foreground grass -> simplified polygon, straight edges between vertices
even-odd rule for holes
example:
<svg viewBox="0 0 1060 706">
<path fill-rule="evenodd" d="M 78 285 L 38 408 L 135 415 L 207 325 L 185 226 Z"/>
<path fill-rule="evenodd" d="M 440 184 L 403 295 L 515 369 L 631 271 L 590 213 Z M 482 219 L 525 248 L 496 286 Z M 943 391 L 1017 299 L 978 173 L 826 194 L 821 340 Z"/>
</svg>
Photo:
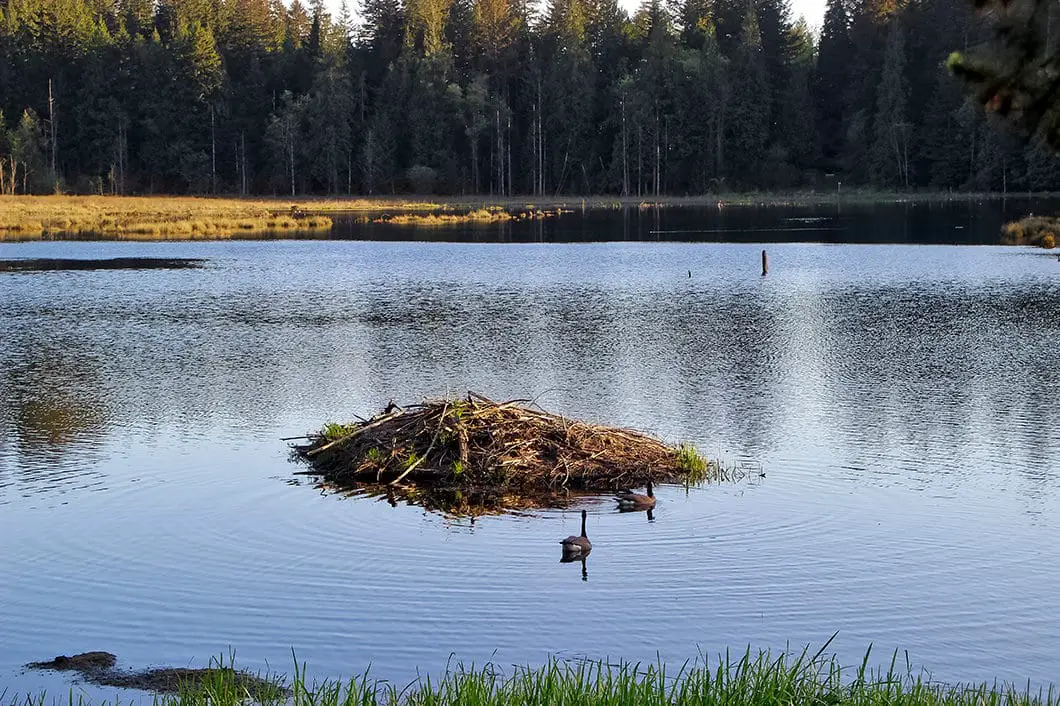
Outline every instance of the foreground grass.
<svg viewBox="0 0 1060 706">
<path fill-rule="evenodd" d="M 868 652 L 860 666 L 842 667 L 834 657 L 783 654 L 778 656 L 765 652 L 754 655 L 749 651 L 734 658 L 727 654 L 712 662 L 701 658 L 673 670 L 661 663 L 646 664 L 590 662 L 564 662 L 552 659 L 542 667 L 516 667 L 507 674 L 490 664 L 480 668 L 457 666 L 436 679 L 424 675 L 406 686 L 375 680 L 367 673 L 346 682 L 306 683 L 305 670 L 296 664 L 292 683 L 250 694 L 238 681 L 238 672 L 217 662 L 213 677 L 182 688 L 177 694 L 154 696 L 153 706 L 238 706 L 251 701 L 267 706 L 290 704 L 297 706 L 499 706 L 539 704 L 600 706 L 702 704 L 762 706 L 802 704 L 824 706 L 894 704 L 914 706 L 999 706 L 1048 705 L 1060 703 L 1053 689 L 1033 691 L 998 684 L 942 685 L 912 674 L 909 665 L 898 665 L 896 651 L 887 669 L 870 669 Z M 10 698 L 10 706 L 97 705 L 71 692 L 67 699 L 50 699 L 45 695 Z"/>
</svg>

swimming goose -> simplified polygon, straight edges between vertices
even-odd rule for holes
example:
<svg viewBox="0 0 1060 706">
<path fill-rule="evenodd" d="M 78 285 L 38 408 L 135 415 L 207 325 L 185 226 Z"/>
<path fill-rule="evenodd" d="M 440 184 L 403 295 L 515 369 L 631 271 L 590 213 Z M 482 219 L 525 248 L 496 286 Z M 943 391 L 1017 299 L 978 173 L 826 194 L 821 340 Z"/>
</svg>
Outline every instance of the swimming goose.
<svg viewBox="0 0 1060 706">
<path fill-rule="evenodd" d="M 586 534 L 586 524 L 587 512 L 582 509 L 581 518 L 581 536 L 576 536 L 572 535 L 560 541 L 564 554 L 586 555 L 591 551 L 592 545 Z"/>
<path fill-rule="evenodd" d="M 654 508 L 656 504 L 656 500 L 653 494 L 652 484 L 650 478 L 647 483 L 647 495 L 626 491 L 621 493 L 615 498 L 618 503 L 619 510 L 648 510 Z"/>
</svg>

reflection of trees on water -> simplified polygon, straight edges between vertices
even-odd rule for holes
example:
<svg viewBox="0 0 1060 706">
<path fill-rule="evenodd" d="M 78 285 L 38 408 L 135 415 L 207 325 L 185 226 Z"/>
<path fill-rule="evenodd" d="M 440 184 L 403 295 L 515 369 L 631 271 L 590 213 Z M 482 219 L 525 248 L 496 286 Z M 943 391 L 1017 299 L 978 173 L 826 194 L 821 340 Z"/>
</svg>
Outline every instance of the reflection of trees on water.
<svg viewBox="0 0 1060 706">
<path fill-rule="evenodd" d="M 754 206 L 729 205 L 641 207 L 630 203 L 621 208 L 582 209 L 572 202 L 559 217 L 519 220 L 483 227 L 471 223 L 435 229 L 365 222 L 359 216 L 336 214 L 332 237 L 380 241 L 455 241 L 475 243 L 644 241 L 689 240 L 703 242 L 791 242 L 996 244 L 1002 224 L 1031 212 L 1055 211 L 1055 199 L 1012 199 L 980 201 L 969 199 L 925 201 L 921 202 Z"/>
<path fill-rule="evenodd" d="M 39 347 L 30 340 L 14 352 L 13 359 L 0 378 L 0 412 L 8 422 L 4 435 L 13 452 L 9 454 L 10 466 L 20 469 L 22 480 L 45 485 L 90 482 L 99 475 L 90 469 L 91 448 L 99 443 L 106 430 L 109 414 L 102 397 L 101 371 L 97 362 L 88 357 L 74 355 L 55 347 Z"/>
<path fill-rule="evenodd" d="M 314 280 L 262 266 L 251 281 L 169 284 L 126 297 L 112 291 L 86 296 L 60 291 L 57 301 L 30 301 L 13 320 L 16 334 L 0 342 L 3 423 L 0 459 L 39 459 L 77 448 L 79 458 L 115 424 L 144 439 L 257 447 L 308 426 L 377 409 L 391 397 L 400 402 L 472 387 L 497 399 L 541 394 L 545 408 L 601 422 L 646 428 L 672 441 L 691 440 L 706 452 L 765 459 L 776 454 L 862 468 L 896 470 L 921 483 L 960 483 L 962 473 L 1008 473 L 1030 494 L 1048 495 L 1058 451 L 1048 432 L 1060 422 L 1055 397 L 1060 381 L 1050 363 L 1060 324 L 1046 285 L 1021 284 L 980 282 L 959 272 L 951 282 L 876 284 L 846 276 L 779 270 L 768 278 L 736 278 L 709 269 L 716 250 L 672 273 L 662 273 L 657 261 L 644 264 L 645 278 L 628 278 L 642 258 L 660 257 L 658 249 L 571 246 L 561 255 L 579 265 L 557 275 L 555 253 L 528 246 L 516 256 L 494 254 L 491 249 L 434 247 L 364 246 L 356 275 L 325 270 Z M 615 225 L 633 230 L 650 224 L 659 214 L 632 212 Z"/>
<path fill-rule="evenodd" d="M 1041 310 L 1029 321 L 1025 313 L 1039 309 L 1034 301 L 1020 302 L 998 290 L 962 287 L 946 291 L 920 291 L 909 286 L 860 291 L 832 291 L 821 297 L 826 310 L 827 369 L 833 372 L 827 392 L 835 410 L 836 436 L 848 456 L 869 466 L 887 463 L 923 477 L 923 482 L 960 483 L 963 479 L 952 474 L 1003 474 L 1015 470 L 1041 488 L 1051 478 L 1057 449 L 1042 431 L 1056 427 L 1060 414 L 1054 403 L 1060 380 L 1049 364 L 1054 354 L 1049 343 L 1060 333 L 1060 315 Z M 888 458 L 873 458 L 883 452 Z"/>
<path fill-rule="evenodd" d="M 950 284 L 866 286 L 808 280 L 778 289 L 763 281 L 736 285 L 671 283 L 642 291 L 604 281 L 543 286 L 531 282 L 498 289 L 453 286 L 410 295 L 380 290 L 368 303 L 368 311 L 386 311 L 386 324 L 371 325 L 365 339 L 371 375 L 380 396 L 413 377 L 451 382 L 471 381 L 499 397 L 546 393 L 542 403 L 555 410 L 612 423 L 646 427 L 672 440 L 690 439 L 714 450 L 760 458 L 782 448 L 785 455 L 813 456 L 822 464 L 898 473 L 905 483 L 963 483 L 962 473 L 1017 471 L 1032 487 L 1043 488 L 1055 447 L 1043 430 L 1055 428 L 1060 411 L 1047 402 L 1059 387 L 1055 372 L 1046 368 L 1048 340 L 1060 327 L 1053 313 L 1035 312 L 1046 293 L 1032 294 L 1022 303 L 985 287 Z"/>
</svg>

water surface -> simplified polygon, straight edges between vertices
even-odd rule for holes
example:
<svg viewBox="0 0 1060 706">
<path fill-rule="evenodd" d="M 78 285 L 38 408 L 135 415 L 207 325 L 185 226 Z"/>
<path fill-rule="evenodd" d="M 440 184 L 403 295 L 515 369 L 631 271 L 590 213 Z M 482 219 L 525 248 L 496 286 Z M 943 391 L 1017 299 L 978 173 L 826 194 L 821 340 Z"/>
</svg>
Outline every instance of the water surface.
<svg viewBox="0 0 1060 706">
<path fill-rule="evenodd" d="M 759 277 L 759 243 L 691 242 L 525 243 L 272 241 L 199 243 L 45 243 L 4 245 L 3 258 L 203 257 L 202 269 L 17 272 L 0 274 L 0 361 L 0 675 L 12 691 L 65 688 L 63 678 L 19 670 L 25 662 L 92 649 L 110 650 L 127 666 L 201 664 L 232 646 L 246 667 L 290 669 L 292 647 L 318 676 L 352 675 L 370 665 L 377 676 L 405 683 L 420 670 L 442 670 L 451 653 L 468 662 L 539 663 L 549 656 L 676 661 L 729 648 L 821 645 L 834 632 L 840 658 L 854 664 L 870 642 L 885 653 L 899 646 L 939 679 L 1055 680 L 1060 638 L 1060 530 L 1057 343 L 1060 339 L 1060 262 L 1029 249 L 941 245 L 773 243 L 769 278 Z M 577 510 L 459 521 L 370 500 L 325 495 L 294 481 L 284 437 L 403 401 L 470 389 L 498 398 L 533 397 L 549 410 L 695 443 L 712 457 L 760 464 L 766 477 L 695 489 L 661 488 L 654 523 L 641 514 L 618 514 L 607 500 L 589 506 L 593 550 L 583 582 L 580 564 L 561 564 L 557 539 L 577 531 Z M 630 632 L 624 619 L 644 615 L 651 628 Z"/>
</svg>

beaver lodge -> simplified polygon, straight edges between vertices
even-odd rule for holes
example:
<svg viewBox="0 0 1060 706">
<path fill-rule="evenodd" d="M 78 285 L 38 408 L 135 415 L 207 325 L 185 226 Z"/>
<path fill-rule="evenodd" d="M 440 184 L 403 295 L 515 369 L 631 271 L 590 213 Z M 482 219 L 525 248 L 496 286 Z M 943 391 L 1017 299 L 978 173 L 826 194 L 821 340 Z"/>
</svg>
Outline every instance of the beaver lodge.
<svg viewBox="0 0 1060 706">
<path fill-rule="evenodd" d="M 465 398 L 432 400 L 405 408 L 392 404 L 373 418 L 346 425 L 331 424 L 308 438 L 309 443 L 295 446 L 295 452 L 313 468 L 303 474 L 319 476 L 324 487 L 386 497 L 394 505 L 400 499 L 453 515 L 474 516 L 512 510 L 567 506 L 576 496 L 644 486 L 650 477 L 653 483 L 695 483 L 721 477 L 719 464 L 707 461 L 690 445 L 670 446 L 649 435 L 632 430 L 585 423 L 528 406 L 529 399 L 498 403 L 470 391 Z"/>
</svg>

